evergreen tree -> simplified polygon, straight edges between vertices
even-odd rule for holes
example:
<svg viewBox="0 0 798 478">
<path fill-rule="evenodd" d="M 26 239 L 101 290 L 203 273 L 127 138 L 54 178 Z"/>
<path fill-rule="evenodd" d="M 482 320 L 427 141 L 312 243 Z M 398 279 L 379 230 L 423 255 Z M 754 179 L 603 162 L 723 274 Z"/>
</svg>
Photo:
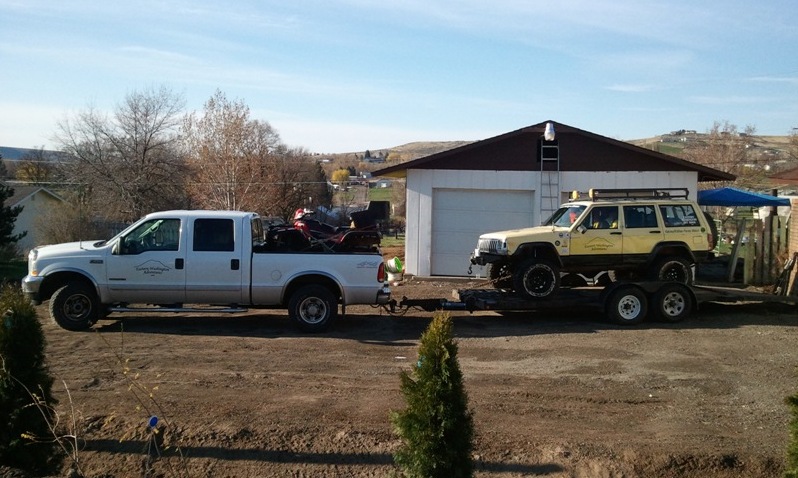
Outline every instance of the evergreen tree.
<svg viewBox="0 0 798 478">
<path fill-rule="evenodd" d="M 787 452 L 787 461 L 784 474 L 785 478 L 798 478 L 798 393 L 797 393 L 786 398 L 785 401 L 791 409 L 792 417 L 790 424 L 790 434 L 791 440 Z"/>
<path fill-rule="evenodd" d="M 403 371 L 401 375 L 401 389 L 407 403 L 406 410 L 391 413 L 392 423 L 403 444 L 393 457 L 406 478 L 455 478 L 472 476 L 473 419 L 467 403 L 467 395 L 464 389 L 462 373 L 457 360 L 457 346 L 452 337 L 452 321 L 448 314 L 438 312 L 421 338 L 418 362 L 413 368 L 412 375 Z"/>
<path fill-rule="evenodd" d="M 14 195 L 14 189 L 7 185 L 5 181 L 7 171 L 0 155 L 0 203 L 3 207 L 0 207 L 0 255 L 14 255 L 10 252 L 15 251 L 16 243 L 28 233 L 26 231 L 19 234 L 14 234 L 14 227 L 17 217 L 22 210 L 22 206 L 11 207 L 5 202 Z"/>
<path fill-rule="evenodd" d="M 34 473 L 50 472 L 57 464 L 54 453 L 55 449 L 54 438 L 43 413 L 49 417 L 49 407 L 55 403 L 51 390 L 53 382 L 45 363 L 45 341 L 43 332 L 34 307 L 17 286 L 5 285 L 0 293 L 0 310 L 7 311 L 0 319 L 0 464 Z"/>
</svg>

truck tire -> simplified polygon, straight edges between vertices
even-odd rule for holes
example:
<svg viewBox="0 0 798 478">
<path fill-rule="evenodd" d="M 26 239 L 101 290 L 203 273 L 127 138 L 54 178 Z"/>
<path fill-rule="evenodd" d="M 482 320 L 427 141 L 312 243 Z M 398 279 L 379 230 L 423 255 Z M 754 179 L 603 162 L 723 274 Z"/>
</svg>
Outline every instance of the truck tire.
<svg viewBox="0 0 798 478">
<path fill-rule="evenodd" d="M 513 283 L 512 273 L 507 263 L 495 262 L 497 263 L 490 263 L 486 265 L 486 269 L 487 275 L 490 280 L 493 287 L 499 290 L 512 289 Z"/>
<path fill-rule="evenodd" d="M 642 322 L 645 318 L 647 311 L 647 300 L 645 292 L 637 286 L 631 285 L 620 285 L 611 292 L 607 299 L 605 307 L 605 312 L 608 319 L 617 324 L 622 325 L 634 325 Z"/>
<path fill-rule="evenodd" d="M 559 267 L 549 262 L 536 259 L 529 259 L 521 264 L 516 270 L 513 279 L 514 291 L 523 298 L 530 299 L 543 299 L 551 296 L 559 289 L 560 275 Z"/>
<path fill-rule="evenodd" d="M 291 296 L 288 305 L 289 316 L 296 321 L 300 329 L 306 332 L 320 332 L 326 330 L 330 323 L 337 317 L 338 309 L 338 304 L 336 296 L 326 287 L 318 285 L 305 285 L 296 290 Z"/>
<path fill-rule="evenodd" d="M 98 298 L 93 288 L 87 284 L 81 283 L 70 283 L 58 289 L 49 300 L 49 311 L 52 318 L 58 325 L 67 330 L 76 331 L 85 330 L 91 327 L 98 320 L 100 306 Z"/>
<path fill-rule="evenodd" d="M 693 284 L 693 275 L 692 268 L 689 262 L 680 256 L 667 257 L 656 262 L 652 272 L 652 280 L 663 281 L 676 282 L 688 285 Z"/>
<path fill-rule="evenodd" d="M 680 322 L 691 314 L 693 306 L 693 297 L 686 285 L 676 283 L 666 283 L 661 286 L 653 295 L 652 299 L 653 303 L 653 310 L 657 318 L 662 321 L 673 323 Z"/>
</svg>

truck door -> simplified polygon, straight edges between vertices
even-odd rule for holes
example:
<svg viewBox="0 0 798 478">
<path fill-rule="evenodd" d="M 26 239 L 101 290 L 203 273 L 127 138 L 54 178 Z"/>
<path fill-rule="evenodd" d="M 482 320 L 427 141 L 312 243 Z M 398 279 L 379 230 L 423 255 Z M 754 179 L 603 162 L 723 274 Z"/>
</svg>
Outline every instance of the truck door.
<svg viewBox="0 0 798 478">
<path fill-rule="evenodd" d="M 186 303 L 197 303 L 241 304 L 244 296 L 243 268 L 248 266 L 248 262 L 242 260 L 243 250 L 243 232 L 236 227 L 236 221 L 231 218 L 212 218 L 194 218 L 191 227 L 191 244 L 186 260 Z"/>
<path fill-rule="evenodd" d="M 185 271 L 182 266 L 185 253 L 185 246 L 181 240 L 181 220 L 177 218 L 159 218 L 143 222 L 120 239 L 108 257 L 106 266 L 108 290 L 112 301 L 117 302 L 164 304 L 181 303 L 185 298 Z"/>
</svg>

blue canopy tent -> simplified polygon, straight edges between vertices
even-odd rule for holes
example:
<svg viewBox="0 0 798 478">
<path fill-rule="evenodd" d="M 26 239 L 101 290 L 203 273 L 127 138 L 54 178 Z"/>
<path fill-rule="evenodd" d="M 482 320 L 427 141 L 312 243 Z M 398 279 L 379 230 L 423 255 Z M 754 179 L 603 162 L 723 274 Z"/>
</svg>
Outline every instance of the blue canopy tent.
<svg viewBox="0 0 798 478">
<path fill-rule="evenodd" d="M 790 199 L 784 198 L 758 193 L 752 192 L 730 187 L 721 188 L 701 191 L 698 192 L 698 204 L 704 206 L 726 206 L 730 207 L 737 206 L 759 207 L 768 206 L 790 206 Z"/>
</svg>

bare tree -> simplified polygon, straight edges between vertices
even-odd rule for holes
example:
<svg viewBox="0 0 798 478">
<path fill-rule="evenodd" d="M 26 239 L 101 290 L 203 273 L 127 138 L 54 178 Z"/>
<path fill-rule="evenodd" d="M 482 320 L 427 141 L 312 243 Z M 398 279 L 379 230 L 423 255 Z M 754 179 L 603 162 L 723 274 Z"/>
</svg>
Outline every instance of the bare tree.
<svg viewBox="0 0 798 478">
<path fill-rule="evenodd" d="M 23 155 L 16 167 L 14 172 L 16 180 L 35 184 L 48 185 L 61 179 L 57 169 L 56 163 L 41 146 L 37 149 L 30 151 Z"/>
<path fill-rule="evenodd" d="M 714 168 L 737 176 L 737 184 L 752 187 L 762 182 L 764 175 L 763 165 L 758 163 L 758 158 L 751 154 L 751 147 L 756 141 L 754 126 L 747 126 L 744 131 L 740 132 L 736 125 L 726 122 L 715 122 L 706 135 L 688 144 L 684 151 L 685 158 L 693 162 Z M 712 187 L 721 185 L 717 184 Z"/>
<path fill-rule="evenodd" d="M 185 168 L 178 149 L 178 126 L 184 103 L 183 98 L 164 87 L 129 93 L 110 117 L 91 107 L 58 125 L 57 139 L 62 149 L 71 159 L 61 163 L 60 169 L 69 183 L 79 189 L 96 214 L 113 219 L 128 221 L 155 210 L 186 205 L 183 181 Z"/>
<path fill-rule="evenodd" d="M 231 101 L 218 89 L 204 105 L 204 114 L 200 117 L 193 113 L 185 117 L 183 125 L 184 149 L 188 164 L 192 171 L 192 179 L 189 189 L 194 202 L 202 207 L 230 210 L 256 210 L 259 199 L 265 195 L 264 165 L 282 146 L 279 136 L 268 123 L 250 119 L 250 109 L 241 101 Z"/>
<path fill-rule="evenodd" d="M 258 210 L 272 215 L 290 219 L 297 208 L 304 207 L 312 208 L 321 205 L 329 205 L 331 199 L 327 184 L 326 175 L 320 165 L 311 159 L 308 152 L 300 148 L 290 149 L 284 148 L 271 156 L 264 166 L 264 178 L 266 185 Z"/>
</svg>

